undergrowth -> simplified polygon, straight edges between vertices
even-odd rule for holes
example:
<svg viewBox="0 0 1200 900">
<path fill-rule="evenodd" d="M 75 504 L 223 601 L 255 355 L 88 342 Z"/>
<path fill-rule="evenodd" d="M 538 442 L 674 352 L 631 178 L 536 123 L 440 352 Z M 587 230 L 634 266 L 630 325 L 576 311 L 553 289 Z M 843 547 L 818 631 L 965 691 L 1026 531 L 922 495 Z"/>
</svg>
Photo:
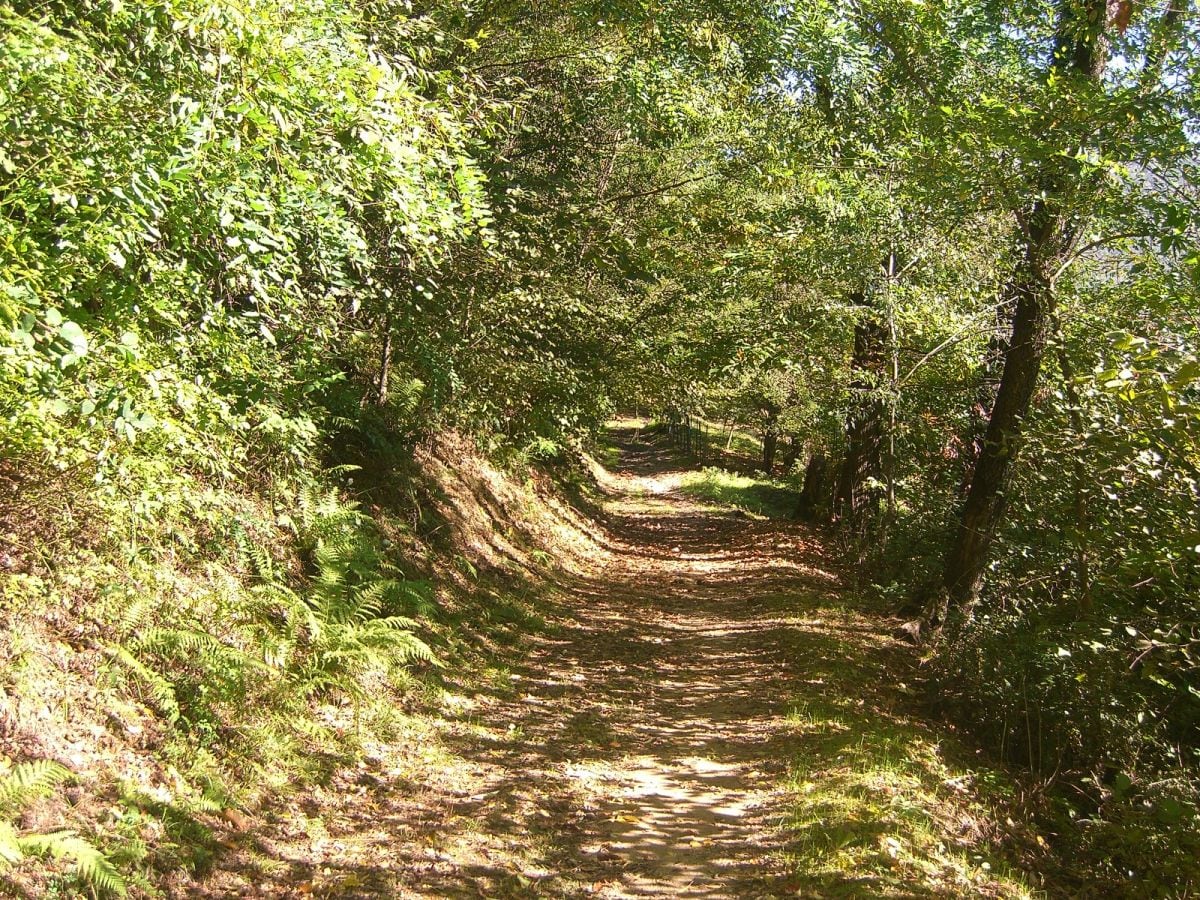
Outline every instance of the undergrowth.
<svg viewBox="0 0 1200 900">
<path fill-rule="evenodd" d="M 754 514 L 772 518 L 794 518 L 800 496 L 787 485 L 777 481 L 735 474 L 718 468 L 708 467 L 699 472 L 689 472 L 684 476 L 680 489 L 685 493 L 703 500 L 734 507 Z"/>
<path fill-rule="evenodd" d="M 925 885 L 930 895 L 1029 898 L 1038 894 L 1017 871 L 1026 867 L 1017 855 L 1042 845 L 1040 836 L 1013 821 L 1002 835 L 993 824 L 1012 803 L 1013 781 L 973 759 L 965 765 L 966 751 L 932 730 L 896 696 L 909 697 L 916 710 L 915 686 L 886 680 L 903 671 L 903 664 L 880 650 L 863 647 L 851 655 L 847 646 L 817 627 L 804 665 L 822 689 L 793 702 L 787 717 L 800 750 L 792 761 L 789 858 L 802 894 L 826 897 L 908 897 L 914 884 Z M 845 610 L 822 610 L 810 613 L 818 623 L 847 617 Z M 1017 846 L 1004 847 L 1001 837 Z"/>
<path fill-rule="evenodd" d="M 44 832 L 21 828 L 16 820 L 26 808 L 37 801 L 50 797 L 61 784 L 71 778 L 70 770 L 53 761 L 41 760 L 14 765 L 8 760 L 0 759 L 0 816 L 0 874 L 30 858 L 68 861 L 75 879 L 98 893 L 122 896 L 126 895 L 126 882 L 108 856 L 72 830 L 66 829 Z"/>
<path fill-rule="evenodd" d="M 34 566 L 1 582 L 0 705 L 17 727 L 2 745 L 19 762 L 0 784 L 0 877 L 14 890 L 32 897 L 73 881 L 99 893 L 151 893 L 173 871 L 203 878 L 221 853 L 221 835 L 230 825 L 353 764 L 367 743 L 385 739 L 401 710 L 439 699 L 443 672 L 471 679 L 464 669 L 486 671 L 492 648 L 508 647 L 543 627 L 533 595 L 519 590 L 510 575 L 482 572 L 469 557 L 458 554 L 459 566 L 426 548 L 412 526 L 412 509 L 360 506 L 344 489 L 357 472 L 345 468 L 298 476 L 266 496 L 223 492 L 201 499 L 194 484 L 177 499 L 180 504 L 212 503 L 226 509 L 227 520 L 202 519 L 173 533 L 138 524 L 140 547 L 129 553 L 129 522 L 113 509 L 92 511 L 92 521 L 108 521 L 107 537 L 88 547 L 79 542 L 72 566 Z M 31 798 L 42 805 L 36 828 L 14 824 Z M 444 530 L 431 503 L 419 512 L 422 532 Z M 553 564 L 546 552 L 526 548 L 539 567 Z M 79 495 L 64 491 L 57 502 L 81 503 Z M 93 736 L 82 746 L 73 735 L 81 730 Z M 487 528 L 513 527 L 486 517 Z"/>
</svg>

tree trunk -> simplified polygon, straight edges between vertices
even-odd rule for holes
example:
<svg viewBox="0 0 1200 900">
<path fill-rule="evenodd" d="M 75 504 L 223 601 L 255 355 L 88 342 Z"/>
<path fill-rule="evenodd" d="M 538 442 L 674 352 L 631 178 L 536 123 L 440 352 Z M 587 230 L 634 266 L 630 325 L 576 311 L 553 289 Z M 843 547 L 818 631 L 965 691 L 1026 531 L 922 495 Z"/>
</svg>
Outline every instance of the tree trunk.
<svg viewBox="0 0 1200 900">
<path fill-rule="evenodd" d="M 785 440 L 782 463 L 783 463 L 785 474 L 791 474 L 793 468 L 800 455 L 801 449 L 801 445 L 794 435 L 788 435 Z"/>
<path fill-rule="evenodd" d="M 769 405 L 766 409 L 766 418 L 762 442 L 762 470 L 769 475 L 773 474 L 775 458 L 779 442 L 778 420 L 780 411 L 777 406 Z"/>
<path fill-rule="evenodd" d="M 388 396 L 393 340 L 393 317 L 390 310 L 385 317 L 383 343 L 380 358 L 380 370 L 378 382 L 376 399 L 378 404 L 382 406 L 387 402 Z"/>
<path fill-rule="evenodd" d="M 1001 296 L 1014 298 L 1012 335 L 1004 352 L 1003 372 L 943 575 L 944 603 L 929 616 L 938 627 L 949 614 L 967 618 L 977 599 L 994 534 L 1003 517 L 1011 475 L 1011 463 L 1018 450 L 1022 427 L 1037 387 L 1053 305 L 1053 277 L 1067 257 L 1087 217 L 1076 208 L 1088 198 L 1088 182 L 1077 161 L 1063 157 L 1044 163 L 1035 183 L 1037 199 L 1020 219 L 1025 233 L 1024 253 Z M 1089 0 L 1081 5 L 1062 0 L 1055 49 L 1049 73 L 1098 82 L 1103 75 L 1109 50 L 1105 32 L 1111 14 L 1120 5 L 1114 0 Z"/>
<path fill-rule="evenodd" d="M 778 434 L 772 431 L 764 434 L 762 449 L 762 468 L 765 473 L 769 475 L 773 473 L 774 467 L 774 463 L 778 442 Z"/>
<path fill-rule="evenodd" d="M 880 387 L 886 378 L 888 331 L 866 299 L 862 291 L 853 299 L 864 312 L 855 329 L 854 349 L 851 366 L 855 376 L 851 386 L 851 407 L 846 424 L 847 444 L 846 453 L 839 473 L 835 505 L 835 510 L 840 520 L 852 530 L 861 530 L 871 508 L 878 505 L 880 494 L 878 488 L 869 484 L 873 480 L 878 482 L 883 472 L 883 450 L 887 405 L 880 393 Z"/>
<path fill-rule="evenodd" d="M 990 337 L 984 356 L 982 377 L 977 388 L 975 402 L 970 411 L 967 434 L 963 442 L 962 476 L 959 488 L 959 501 L 963 501 L 968 495 L 974 471 L 983 449 L 990 412 L 994 407 L 998 391 L 1006 353 L 1009 347 L 1011 326 L 1014 318 L 1015 298 L 1006 294 L 999 296 L 995 309 L 995 327 Z M 1013 290 L 1016 285 L 1008 283 L 1005 290 Z"/>
<path fill-rule="evenodd" d="M 823 451 L 815 451 L 810 457 L 806 467 L 801 495 L 796 512 L 798 518 L 808 521 L 817 521 L 826 518 L 828 499 L 828 459 Z"/>
<path fill-rule="evenodd" d="M 1024 419 L 1031 405 L 1045 349 L 1050 296 L 1049 284 L 1044 281 L 1045 267 L 1034 258 L 1023 262 L 1024 273 L 1019 277 L 1012 335 L 1005 357 L 1004 369 L 966 499 L 961 510 L 954 544 L 947 560 L 944 581 L 951 606 L 957 609 L 969 609 L 977 595 L 994 533 L 1003 516 L 1011 473 L 1009 465 L 1016 452 Z"/>
</svg>

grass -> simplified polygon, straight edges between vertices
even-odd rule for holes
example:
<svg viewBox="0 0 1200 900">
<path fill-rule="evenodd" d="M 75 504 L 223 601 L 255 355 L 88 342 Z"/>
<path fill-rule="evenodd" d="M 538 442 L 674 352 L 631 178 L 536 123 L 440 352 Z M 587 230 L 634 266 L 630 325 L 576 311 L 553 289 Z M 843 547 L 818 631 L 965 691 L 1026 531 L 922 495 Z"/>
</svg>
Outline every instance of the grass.
<svg viewBox="0 0 1200 900">
<path fill-rule="evenodd" d="M 601 442 L 596 447 L 593 452 L 594 457 L 606 468 L 611 469 L 615 468 L 620 464 L 621 458 L 621 452 L 619 448 L 607 442 Z"/>
<path fill-rule="evenodd" d="M 758 460 L 762 454 L 762 443 L 759 437 L 734 425 L 731 436 L 728 425 L 703 419 L 697 419 L 705 435 L 722 453 L 727 452 L 731 455 Z"/>
<path fill-rule="evenodd" d="M 856 897 L 968 896 L 1026 898 L 1036 896 L 998 852 L 992 803 L 1002 804 L 1005 782 L 992 772 L 971 770 L 956 762 L 957 754 L 917 719 L 911 719 L 889 699 L 882 681 L 859 669 L 830 665 L 819 695 L 809 694 L 790 709 L 789 724 L 800 733 L 802 749 L 793 764 L 788 788 L 792 791 L 789 860 L 805 896 Z"/>
<path fill-rule="evenodd" d="M 694 416 L 688 429 L 693 455 L 700 463 L 714 461 L 724 465 L 740 468 L 751 468 L 758 465 L 762 457 L 762 442 L 758 436 L 735 425 L 731 432 L 728 425 Z M 667 433 L 669 426 L 665 421 L 655 421 L 646 428 L 649 432 Z M 703 448 L 698 454 L 696 448 Z"/>
<path fill-rule="evenodd" d="M 741 475 L 712 467 L 708 467 L 700 471 L 686 473 L 680 487 L 681 491 L 693 497 L 714 503 L 732 506 L 753 514 L 770 518 L 792 518 L 799 501 L 799 494 L 791 488 L 772 480 Z"/>
<path fill-rule="evenodd" d="M 731 431 L 729 425 L 697 417 L 692 420 L 691 431 L 694 443 L 700 441 L 714 454 L 724 460 L 756 463 L 762 456 L 762 442 L 759 436 L 735 424 Z"/>
<path fill-rule="evenodd" d="M 502 661 L 530 634 L 548 631 L 540 600 L 549 590 L 523 570 L 517 576 L 480 552 L 482 545 L 550 569 L 557 558 L 539 545 L 557 519 L 533 483 L 501 471 L 475 485 L 456 480 L 427 461 L 408 507 L 403 494 L 355 502 L 340 475 L 312 471 L 277 492 L 207 488 L 182 479 L 163 488 L 171 504 L 156 518 L 130 519 L 121 506 L 80 513 L 87 486 L 60 484 L 58 494 L 44 493 L 27 519 L 78 525 L 75 531 L 22 529 L 19 546 L 5 528 L 26 495 L 8 491 L 0 507 L 0 550 L 20 554 L 19 569 L 0 579 L 0 702 L 21 724 L 4 748 L 16 763 L 49 758 L 71 761 L 71 784 L 38 797 L 35 814 L 0 808 L 0 826 L 31 847 L 38 835 L 71 831 L 120 871 L 134 896 L 149 896 L 170 880 L 233 877 L 220 864 L 241 828 L 229 815 L 263 822 L 362 764 L 368 749 L 377 754 L 451 689 L 514 691 Z M 103 882 L 71 872 L 77 856 L 63 839 L 50 850 L 0 860 L 0 893 L 106 892 Z M 400 630 L 415 631 L 435 645 L 445 668 L 395 652 L 392 640 Z M 483 464 L 457 446 L 443 451 L 459 463 Z M 428 535 L 447 534 L 442 547 Z"/>
</svg>

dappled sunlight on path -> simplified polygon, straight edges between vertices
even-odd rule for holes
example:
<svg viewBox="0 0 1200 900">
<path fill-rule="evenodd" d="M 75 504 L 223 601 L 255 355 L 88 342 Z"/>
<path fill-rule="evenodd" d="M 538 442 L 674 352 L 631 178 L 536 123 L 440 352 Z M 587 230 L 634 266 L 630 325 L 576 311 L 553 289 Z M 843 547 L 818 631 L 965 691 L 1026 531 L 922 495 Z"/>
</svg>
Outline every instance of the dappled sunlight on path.
<svg viewBox="0 0 1200 900">
<path fill-rule="evenodd" d="M 812 637 L 802 625 L 801 611 L 821 605 L 822 595 L 836 589 L 837 578 L 820 564 L 818 546 L 803 528 L 704 508 L 675 493 L 682 473 L 662 449 L 640 441 L 635 429 L 614 431 L 622 461 L 600 477 L 609 497 L 612 560 L 567 584 L 571 617 L 555 635 L 536 641 L 529 663 L 517 679 L 522 703 L 492 712 L 512 717 L 507 724 L 524 735 L 526 770 L 516 778 L 542 779 L 542 790 L 576 796 L 575 855 L 543 888 L 549 896 L 579 890 L 605 897 L 723 897 L 795 895 L 784 863 L 781 794 L 789 757 L 788 700 L 808 671 Z M 489 759 L 512 752 L 483 745 Z"/>
<path fill-rule="evenodd" d="M 669 451 L 651 442 L 633 421 L 610 431 L 620 460 L 594 472 L 605 497 L 605 529 L 589 536 L 595 552 L 559 573 L 553 627 L 528 637 L 514 666 L 443 696 L 440 715 L 411 717 L 397 740 L 375 748 L 362 771 L 339 776 L 326 793 L 306 798 L 257 837 L 256 855 L 241 876 L 252 883 L 245 896 L 409 897 L 692 898 L 1026 896 L 994 881 L 977 848 L 987 823 L 966 795 L 971 776 L 943 765 L 937 736 L 903 711 L 902 660 L 883 620 L 853 611 L 814 531 L 795 523 L 765 519 L 690 500 L 678 490 L 684 470 Z"/>
</svg>

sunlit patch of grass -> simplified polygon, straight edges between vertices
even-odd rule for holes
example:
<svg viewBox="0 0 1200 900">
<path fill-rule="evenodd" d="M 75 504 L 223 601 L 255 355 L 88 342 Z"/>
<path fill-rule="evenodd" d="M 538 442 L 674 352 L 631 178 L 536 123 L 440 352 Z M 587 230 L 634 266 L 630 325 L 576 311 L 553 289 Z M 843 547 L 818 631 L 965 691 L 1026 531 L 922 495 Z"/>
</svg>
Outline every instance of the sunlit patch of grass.
<svg viewBox="0 0 1200 900">
<path fill-rule="evenodd" d="M 812 733 L 835 733 L 849 729 L 840 716 L 825 709 L 814 710 L 812 702 L 806 701 L 797 701 L 789 711 L 786 717 L 788 724 L 807 734 Z"/>
<path fill-rule="evenodd" d="M 792 791 L 790 863 L 804 889 L 826 897 L 975 896 L 1021 898 L 1035 896 L 989 844 L 985 823 L 992 819 L 978 794 L 977 776 L 948 762 L 941 745 L 918 724 L 864 700 L 871 690 L 865 685 L 846 684 L 829 690 L 826 697 L 798 702 L 787 719 L 800 732 L 803 749 L 793 766 L 790 787 Z"/>
<path fill-rule="evenodd" d="M 683 493 L 706 501 L 735 507 L 754 514 L 771 518 L 790 518 L 798 505 L 799 495 L 792 489 L 773 481 L 740 475 L 716 468 L 709 467 L 697 472 L 692 472 L 685 474 L 679 487 Z"/>
<path fill-rule="evenodd" d="M 762 455 L 762 443 L 760 438 L 736 425 L 731 430 L 727 424 L 695 417 L 689 426 L 690 438 L 687 445 L 693 448 L 703 448 L 702 452 L 697 449 L 697 454 L 706 459 L 724 459 L 732 461 L 758 461 Z M 646 430 L 650 433 L 666 433 L 670 426 L 666 422 L 656 421 L 648 425 Z"/>
<path fill-rule="evenodd" d="M 481 685 L 486 687 L 491 693 L 502 696 L 511 696 L 516 692 L 511 669 L 506 665 L 493 661 L 491 665 L 483 666 L 478 674 L 478 680 Z"/>
<path fill-rule="evenodd" d="M 619 465 L 621 460 L 621 452 L 619 448 L 614 445 L 606 443 L 602 443 L 595 448 L 593 455 L 603 466 L 609 469 L 613 469 Z"/>
<path fill-rule="evenodd" d="M 735 426 L 731 434 L 726 425 L 701 419 L 708 440 L 725 452 L 735 456 L 739 456 L 756 459 L 762 456 L 762 443 L 760 438 Z"/>
</svg>

